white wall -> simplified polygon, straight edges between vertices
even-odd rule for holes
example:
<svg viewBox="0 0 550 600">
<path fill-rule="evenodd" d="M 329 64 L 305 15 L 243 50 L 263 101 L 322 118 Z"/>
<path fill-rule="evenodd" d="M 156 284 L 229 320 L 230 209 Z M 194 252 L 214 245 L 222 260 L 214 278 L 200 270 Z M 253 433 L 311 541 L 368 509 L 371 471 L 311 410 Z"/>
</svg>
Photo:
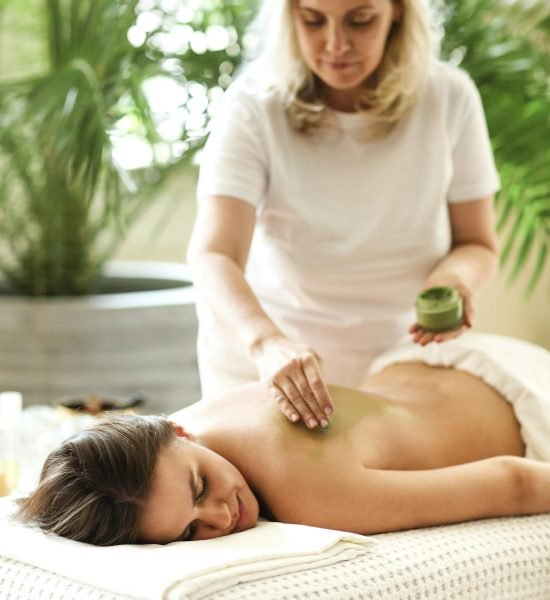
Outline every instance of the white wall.
<svg viewBox="0 0 550 600">
<path fill-rule="evenodd" d="M 529 278 L 527 272 L 521 274 L 512 285 L 507 285 L 506 280 L 507 270 L 501 271 L 494 281 L 478 293 L 476 304 L 475 324 L 477 328 L 483 331 L 499 333 L 525 339 L 538 344 L 550 350 L 550 263 L 548 263 L 546 270 L 536 289 L 528 298 L 525 294 L 525 289 Z"/>
<path fill-rule="evenodd" d="M 191 172 L 187 175 L 177 175 L 167 183 L 152 204 L 142 215 L 132 228 L 126 240 L 120 247 L 114 258 L 120 260 L 146 260 L 185 262 L 187 247 L 194 221 L 196 208 L 195 197 L 196 173 Z"/>
</svg>

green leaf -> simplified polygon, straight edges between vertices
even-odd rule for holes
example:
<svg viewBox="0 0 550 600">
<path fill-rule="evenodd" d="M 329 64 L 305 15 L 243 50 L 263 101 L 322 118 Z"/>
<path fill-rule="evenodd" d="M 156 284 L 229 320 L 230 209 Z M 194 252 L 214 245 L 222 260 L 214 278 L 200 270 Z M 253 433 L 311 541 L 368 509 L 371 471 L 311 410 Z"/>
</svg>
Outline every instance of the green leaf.
<svg viewBox="0 0 550 600">
<path fill-rule="evenodd" d="M 545 243 L 541 243 L 538 254 L 537 260 L 526 289 L 526 295 L 527 297 L 532 293 L 536 286 L 541 276 L 546 265 L 547 258 L 548 254 L 548 245 Z"/>
<path fill-rule="evenodd" d="M 528 2 L 505 2 L 498 0 L 444 0 L 444 37 L 442 41 L 442 57 L 463 56 L 461 64 L 478 85 L 483 101 L 497 165 L 501 174 L 502 188 L 496 199 L 498 229 L 504 236 L 500 265 L 511 267 L 509 279 L 514 280 L 525 267 L 537 241 L 544 250 L 550 243 L 550 229 L 547 212 L 550 207 L 550 53 L 550 4 L 545 0 L 535 0 Z M 545 251 L 541 250 L 528 285 L 530 291 L 535 287 L 544 268 L 548 268 Z"/>
</svg>

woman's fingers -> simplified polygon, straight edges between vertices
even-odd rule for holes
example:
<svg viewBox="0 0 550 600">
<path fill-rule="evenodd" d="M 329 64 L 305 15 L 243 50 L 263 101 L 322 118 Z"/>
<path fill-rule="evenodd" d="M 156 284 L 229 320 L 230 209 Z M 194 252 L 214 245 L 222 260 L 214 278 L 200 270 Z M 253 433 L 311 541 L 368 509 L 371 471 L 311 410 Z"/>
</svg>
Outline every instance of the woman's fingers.
<svg viewBox="0 0 550 600">
<path fill-rule="evenodd" d="M 290 364 L 288 370 L 283 368 L 273 379 L 275 391 L 275 399 L 286 416 L 298 414 L 300 419 L 310 428 L 319 427 L 328 427 L 328 415 L 332 410 L 332 401 L 319 371 L 310 366 L 307 370 L 309 371 L 309 379 L 306 373 L 306 368 L 300 359 L 294 359 Z"/>
<path fill-rule="evenodd" d="M 463 324 L 458 327 L 454 329 L 447 331 L 438 333 L 434 335 L 433 339 L 436 343 L 440 343 L 457 337 L 467 330 L 470 327 L 464 324 Z"/>
<path fill-rule="evenodd" d="M 303 371 L 309 388 L 317 405 L 322 411 L 322 417 L 327 417 L 331 415 L 334 409 L 331 397 L 327 386 L 322 375 L 321 367 L 318 359 L 316 355 L 312 354 L 303 360 Z"/>
<path fill-rule="evenodd" d="M 467 328 L 471 328 L 472 326 L 474 312 L 473 303 L 470 295 L 464 299 L 464 316 L 463 318 L 464 324 Z"/>
<path fill-rule="evenodd" d="M 333 411 L 333 406 L 329 391 L 323 377 L 319 359 L 313 350 L 303 344 L 295 342 L 282 337 L 277 337 L 264 341 L 256 350 L 254 357 L 261 380 L 265 382 L 271 395 L 275 400 L 283 413 L 292 421 L 302 420 L 308 427 L 312 428 L 320 425 L 324 427 L 328 426 L 328 417 Z"/>
<path fill-rule="evenodd" d="M 457 337 L 471 327 L 464 323 L 451 330 L 440 332 L 433 332 L 424 330 L 417 326 L 412 327 L 408 330 L 412 335 L 413 342 L 418 344 L 424 346 L 432 342 L 440 343 Z"/>
<path fill-rule="evenodd" d="M 295 386 L 292 381 L 286 380 L 279 389 L 284 398 L 283 405 L 288 406 L 290 410 L 298 414 L 300 419 L 305 423 L 307 427 L 312 428 L 317 427 L 320 423 L 315 412 L 314 407 L 309 404 Z M 279 400 L 279 404 L 281 407 L 281 403 Z M 285 411 L 285 415 L 289 409 Z"/>
<path fill-rule="evenodd" d="M 272 385 L 269 387 L 269 391 L 274 398 L 278 405 L 281 411 L 290 421 L 295 422 L 299 421 L 301 417 L 292 404 L 288 401 L 287 397 L 284 392 L 276 386 Z"/>
</svg>

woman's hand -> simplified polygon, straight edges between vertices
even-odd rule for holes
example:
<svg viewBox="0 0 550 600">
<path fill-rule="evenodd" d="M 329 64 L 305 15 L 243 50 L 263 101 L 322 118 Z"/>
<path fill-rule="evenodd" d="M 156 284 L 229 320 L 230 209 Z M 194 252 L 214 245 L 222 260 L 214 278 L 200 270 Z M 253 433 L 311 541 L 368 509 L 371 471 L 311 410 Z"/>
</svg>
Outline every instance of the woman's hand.
<svg viewBox="0 0 550 600">
<path fill-rule="evenodd" d="M 301 419 L 310 429 L 318 426 L 325 427 L 329 425 L 328 417 L 333 411 L 333 404 L 326 384 L 323 377 L 319 358 L 313 350 L 304 344 L 293 342 L 282 336 L 268 338 L 256 346 L 252 353 L 252 357 L 256 364 L 260 378 L 267 386 L 270 393 L 277 403 L 282 413 L 292 422 L 296 422 Z"/>
<path fill-rule="evenodd" d="M 424 289 L 432 287 L 445 286 L 456 288 L 462 297 L 463 303 L 463 323 L 452 330 L 439 332 L 429 332 L 414 324 L 409 329 L 414 342 L 425 345 L 433 341 L 442 342 L 460 335 L 466 330 L 472 327 L 473 313 L 472 294 L 494 276 L 498 265 L 498 242 L 495 228 L 493 204 L 493 195 L 448 205 L 452 236 L 452 247 L 449 253 L 436 265 L 424 284 Z"/>
<path fill-rule="evenodd" d="M 428 283 L 423 289 L 438 286 L 445 286 L 452 287 L 458 290 L 462 298 L 463 306 L 463 319 L 462 323 L 450 330 L 436 332 L 425 330 L 416 323 L 410 326 L 409 332 L 412 336 L 413 342 L 417 343 L 423 346 L 433 342 L 440 343 L 459 336 L 465 331 L 472 327 L 473 316 L 474 312 L 472 298 L 472 291 L 464 284 L 458 280 L 450 281 L 438 280 L 440 281 Z"/>
</svg>

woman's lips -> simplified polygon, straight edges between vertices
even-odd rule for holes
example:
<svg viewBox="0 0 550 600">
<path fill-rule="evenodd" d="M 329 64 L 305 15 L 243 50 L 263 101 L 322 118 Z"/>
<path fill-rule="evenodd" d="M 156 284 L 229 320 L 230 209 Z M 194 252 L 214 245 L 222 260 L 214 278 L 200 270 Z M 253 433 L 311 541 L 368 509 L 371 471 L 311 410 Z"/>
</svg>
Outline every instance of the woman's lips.
<svg viewBox="0 0 550 600">
<path fill-rule="evenodd" d="M 330 68 L 334 70 L 341 71 L 349 68 L 353 66 L 354 63 L 350 62 L 337 62 L 327 61 L 326 63 Z"/>
</svg>

